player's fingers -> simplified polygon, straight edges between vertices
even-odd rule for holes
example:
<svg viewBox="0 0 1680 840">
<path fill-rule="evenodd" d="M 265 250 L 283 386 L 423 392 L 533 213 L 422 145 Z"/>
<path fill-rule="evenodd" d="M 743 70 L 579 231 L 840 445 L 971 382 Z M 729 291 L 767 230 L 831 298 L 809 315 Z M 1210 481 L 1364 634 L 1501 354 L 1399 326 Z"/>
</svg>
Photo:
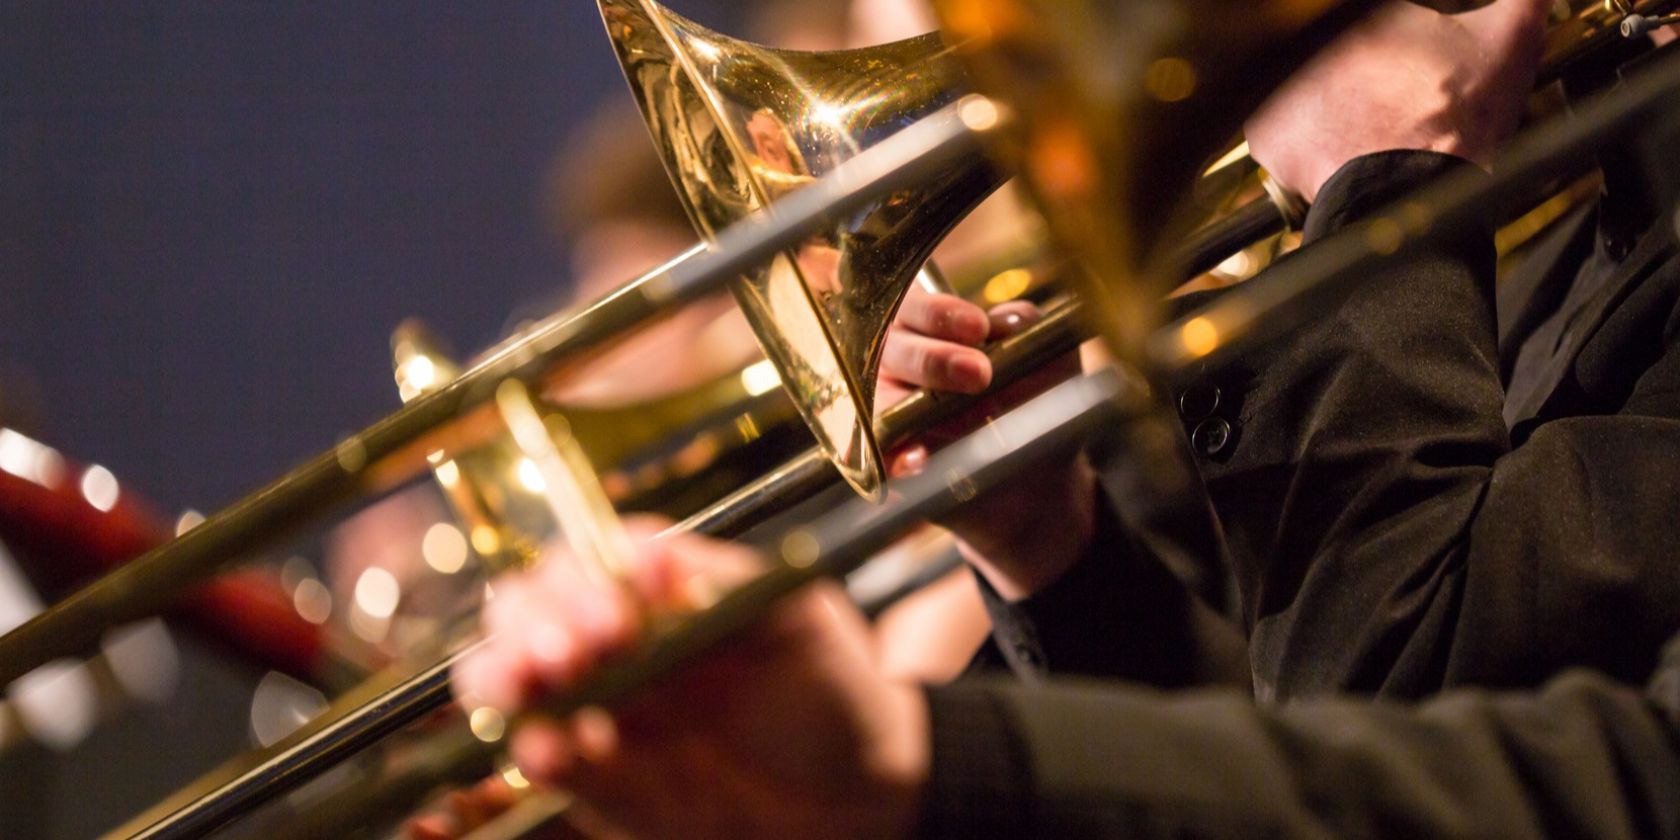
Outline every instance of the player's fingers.
<svg viewBox="0 0 1680 840">
<path fill-rule="evenodd" d="M 898 331 L 890 334 L 883 350 L 881 369 L 882 375 L 914 386 L 963 393 L 977 393 L 990 383 L 992 372 L 990 360 L 983 352 L 972 347 L 935 339 L 904 331 Z"/>
</svg>

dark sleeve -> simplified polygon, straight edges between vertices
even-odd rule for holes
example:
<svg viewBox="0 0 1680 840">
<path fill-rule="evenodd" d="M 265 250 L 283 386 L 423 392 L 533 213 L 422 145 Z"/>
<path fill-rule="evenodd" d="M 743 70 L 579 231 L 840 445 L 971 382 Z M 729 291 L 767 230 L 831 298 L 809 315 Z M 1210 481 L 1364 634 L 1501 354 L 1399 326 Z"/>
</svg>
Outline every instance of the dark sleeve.
<svg viewBox="0 0 1680 840">
<path fill-rule="evenodd" d="M 1419 706 L 1323 699 L 1277 708 L 1258 706 L 1233 692 L 1168 695 L 1111 686 L 1052 684 L 1036 687 L 971 683 L 929 690 L 934 750 L 933 768 L 920 834 L 928 838 L 1055 837 L 1219 838 L 1440 837 L 1680 837 L 1680 656 L 1673 656 L 1644 694 L 1587 672 L 1570 672 L 1533 694 L 1450 693 Z"/>
<path fill-rule="evenodd" d="M 1680 463 L 1680 426 L 1674 416 L 1604 416 L 1549 423 L 1514 451 L 1503 420 L 1493 301 L 1495 259 L 1490 235 L 1473 230 L 1398 254 L 1385 267 L 1312 322 L 1259 344 L 1234 364 L 1208 373 L 1191 387 L 1218 390 L 1217 409 L 1194 428 L 1221 426 L 1198 453 L 1211 498 L 1223 524 L 1240 587 L 1257 696 L 1271 699 L 1345 690 L 1417 697 L 1451 684 L 1532 685 L 1567 666 L 1587 665 L 1631 681 L 1651 672 L 1659 645 L 1680 625 L 1680 577 L 1674 570 L 1671 533 Z M 1309 241 L 1363 217 L 1429 177 L 1467 164 L 1445 156 L 1414 152 L 1374 155 L 1352 161 L 1325 185 L 1306 225 Z M 1641 335 L 1670 360 L 1675 336 L 1660 326 Z"/>
<path fill-rule="evenodd" d="M 980 574 L 976 575 L 993 628 L 992 637 L 976 657 L 971 674 L 1004 667 L 1031 683 L 1052 675 L 1122 679 L 1163 687 L 1220 684 L 1247 686 L 1245 641 L 1235 626 L 1201 598 L 1161 561 L 1162 550 L 1139 539 L 1140 528 L 1125 526 L 1104 490 L 1096 501 L 1095 536 L 1080 562 L 1052 584 L 1021 601 L 1006 601 Z"/>
</svg>

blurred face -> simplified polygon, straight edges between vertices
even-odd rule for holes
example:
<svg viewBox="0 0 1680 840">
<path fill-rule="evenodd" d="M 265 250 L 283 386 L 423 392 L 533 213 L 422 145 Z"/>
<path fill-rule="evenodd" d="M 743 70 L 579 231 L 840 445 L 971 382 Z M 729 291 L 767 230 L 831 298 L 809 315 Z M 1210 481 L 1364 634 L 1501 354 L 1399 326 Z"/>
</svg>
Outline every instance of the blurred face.
<svg viewBox="0 0 1680 840">
<path fill-rule="evenodd" d="M 936 28 L 935 20 L 925 0 L 853 0 L 849 15 L 848 36 L 849 46 L 864 46 L 904 39 L 925 33 Z"/>
<path fill-rule="evenodd" d="M 683 252 L 697 240 L 692 230 L 661 223 L 626 220 L 615 220 L 592 225 L 576 237 L 571 254 L 572 270 L 576 285 L 574 296 L 579 301 L 592 300 L 619 287 L 652 268 Z"/>
</svg>

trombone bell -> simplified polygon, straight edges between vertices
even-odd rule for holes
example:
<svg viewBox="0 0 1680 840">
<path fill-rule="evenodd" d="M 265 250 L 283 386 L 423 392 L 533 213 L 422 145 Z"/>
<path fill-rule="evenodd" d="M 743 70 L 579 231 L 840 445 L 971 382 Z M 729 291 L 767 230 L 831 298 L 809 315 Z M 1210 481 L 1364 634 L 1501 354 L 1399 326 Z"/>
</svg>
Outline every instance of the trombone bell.
<svg viewBox="0 0 1680 840">
<path fill-rule="evenodd" d="M 1323 45 L 1378 4 L 1374 0 L 1136 0 L 935 0 L 936 13 L 961 49 L 978 88 L 1010 106 L 1020 128 L 1008 149 L 1047 220 L 1053 237 L 1089 269 L 1082 294 L 1117 359 L 1147 369 L 1143 343 L 1159 316 L 1159 299 L 1178 278 L 1170 245 L 1189 232 L 1195 220 L 1182 200 L 1198 171 L 1272 90 Z M 1450 9 L 1476 7 L 1486 0 L 1428 0 L 1422 5 Z"/>
<path fill-rule="evenodd" d="M 599 0 L 604 23 L 660 155 L 695 226 L 707 240 L 896 131 L 956 100 L 966 87 L 964 74 L 948 48 L 934 34 L 866 49 L 810 53 L 773 49 L 725 37 L 677 16 L 650 0 Z M 732 289 L 760 343 L 826 454 L 860 495 L 881 498 L 882 458 L 872 429 L 874 384 L 886 331 L 911 280 L 944 234 L 1003 179 L 986 162 L 977 160 L 941 173 L 916 189 L 898 192 L 829 226 L 807 242 L 733 284 Z"/>
</svg>

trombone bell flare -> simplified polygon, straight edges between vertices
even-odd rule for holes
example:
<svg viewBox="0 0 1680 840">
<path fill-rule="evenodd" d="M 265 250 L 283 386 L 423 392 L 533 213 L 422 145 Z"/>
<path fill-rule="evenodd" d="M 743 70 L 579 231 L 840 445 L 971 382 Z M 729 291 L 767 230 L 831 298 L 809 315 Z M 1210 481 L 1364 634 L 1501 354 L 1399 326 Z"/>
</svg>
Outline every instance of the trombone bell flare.
<svg viewBox="0 0 1680 840">
<path fill-rule="evenodd" d="M 962 68 L 935 34 L 865 49 L 809 53 L 768 48 L 723 36 L 673 14 L 650 0 L 600 0 L 603 22 L 663 161 L 694 224 L 708 242 L 733 223 L 769 210 L 770 205 L 907 125 L 959 99 L 968 86 Z M 1003 179 L 986 161 L 976 158 L 947 166 L 913 189 L 903 189 L 833 221 L 808 240 L 734 282 L 732 289 L 765 352 L 826 454 L 859 494 L 880 498 L 883 461 L 872 429 L 874 384 L 886 330 L 912 279 L 943 235 Z"/>
<path fill-rule="evenodd" d="M 1178 279 L 1172 245 L 1189 232 L 1193 221 L 1185 200 L 1196 173 L 1273 89 L 1323 45 L 1377 4 L 1372 0 L 1137 0 L 936 0 L 935 8 L 981 90 L 1011 107 L 1019 127 L 1008 149 L 1048 221 L 1056 242 L 1084 262 L 1097 282 L 1083 284 L 1082 295 L 1117 359 L 1139 367 L 1146 361 L 1142 345 L 1158 315 L 1160 298 Z"/>
</svg>

